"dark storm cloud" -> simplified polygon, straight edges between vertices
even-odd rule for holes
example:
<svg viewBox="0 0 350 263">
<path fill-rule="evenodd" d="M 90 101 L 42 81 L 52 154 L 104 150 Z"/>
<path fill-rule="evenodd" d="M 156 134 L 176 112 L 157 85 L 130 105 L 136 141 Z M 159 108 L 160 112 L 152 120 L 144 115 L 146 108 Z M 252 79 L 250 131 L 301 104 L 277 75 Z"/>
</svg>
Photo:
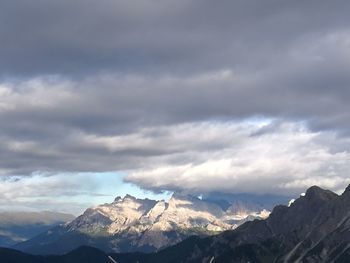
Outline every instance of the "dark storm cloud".
<svg viewBox="0 0 350 263">
<path fill-rule="evenodd" d="M 19 75 L 66 74 L 73 76 L 107 70 L 150 72 L 157 74 L 161 71 L 174 71 L 181 72 L 209 70 L 225 67 L 260 68 L 281 59 L 286 51 L 298 41 L 338 30 L 347 29 L 349 25 L 348 12 L 350 5 L 349 1 L 280 1 L 276 0 L 260 1 L 255 0 L 241 1 L 232 1 L 226 0 L 213 2 L 208 0 L 172 1 L 168 0 L 164 1 L 148 0 L 140 1 L 104 0 L 100 1 L 72 0 L 53 1 L 35 0 L 22 1 L 14 0 L 1 0 L 0 5 L 0 37 L 1 41 L 0 60 L 0 70 L 2 74 Z"/>
<path fill-rule="evenodd" d="M 348 16 L 350 1 L 283 1 L 279 0 L 193 1 L 152 0 L 138 1 L 85 0 L 37 1 L 0 0 L 0 126 L 0 175 L 23 175 L 39 172 L 129 171 L 131 175 L 126 179 L 145 188 L 154 190 L 177 189 L 176 173 L 189 181 L 182 187 L 197 190 L 223 190 L 228 184 L 233 190 L 241 188 L 251 191 L 249 178 L 256 181 L 255 173 L 261 175 L 268 183 L 261 191 L 297 191 L 311 183 L 320 180 L 322 172 L 328 170 L 324 185 L 335 188 L 342 188 L 345 181 L 349 148 L 348 137 L 350 130 L 350 77 L 350 20 Z M 272 148 L 268 161 L 261 154 L 276 139 L 286 138 L 300 147 L 301 151 L 290 144 L 282 145 L 287 150 L 281 153 Z M 289 155 L 299 161 L 297 168 L 287 175 L 282 170 L 286 162 L 290 165 Z M 214 189 L 193 189 L 202 175 L 210 182 Z M 257 170 L 233 173 L 243 163 L 248 166 L 251 161 Z M 263 159 L 256 163 L 244 156 L 253 154 Z M 252 127 L 244 123 L 253 117 L 258 119 Z M 224 166 L 217 174 L 204 171 Z M 277 156 L 284 156 L 271 167 L 270 162 Z M 256 149 L 253 145 L 262 141 L 267 142 Z M 236 185 L 229 184 L 224 178 L 234 181 Z M 305 182 L 307 172 L 313 175 Z M 305 162 L 305 155 L 309 156 L 311 162 Z M 284 128 L 286 122 L 293 128 Z M 304 180 L 296 174 L 305 175 Z M 263 122 L 272 122 L 262 127 Z M 230 157 L 236 159 L 231 164 Z"/>
</svg>

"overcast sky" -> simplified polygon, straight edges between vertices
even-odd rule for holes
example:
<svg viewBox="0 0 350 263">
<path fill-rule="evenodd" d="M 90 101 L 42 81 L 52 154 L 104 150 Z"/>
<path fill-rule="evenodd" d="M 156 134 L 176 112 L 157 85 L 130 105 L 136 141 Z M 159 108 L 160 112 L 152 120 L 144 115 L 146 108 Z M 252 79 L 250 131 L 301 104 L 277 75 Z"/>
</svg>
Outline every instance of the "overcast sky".
<svg viewBox="0 0 350 263">
<path fill-rule="evenodd" d="M 0 0 L 0 183 L 3 209 L 11 199 L 11 207 L 43 209 L 61 205 L 68 211 L 80 211 L 78 207 L 110 199 L 128 190 L 139 195 L 154 196 L 165 191 L 186 191 L 198 194 L 219 191 L 227 193 L 245 193 L 296 195 L 315 184 L 336 191 L 344 189 L 350 181 L 350 2 L 346 0 L 308 0 L 304 1 L 270 0 L 130 0 L 62 0 L 58 1 L 36 0 Z"/>
</svg>

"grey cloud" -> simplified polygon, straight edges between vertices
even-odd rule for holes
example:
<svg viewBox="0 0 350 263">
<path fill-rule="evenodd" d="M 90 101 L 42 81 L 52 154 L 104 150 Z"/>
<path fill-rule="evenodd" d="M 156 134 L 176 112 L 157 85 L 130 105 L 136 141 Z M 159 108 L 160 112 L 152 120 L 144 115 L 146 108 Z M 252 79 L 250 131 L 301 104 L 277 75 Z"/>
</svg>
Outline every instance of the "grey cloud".
<svg viewBox="0 0 350 263">
<path fill-rule="evenodd" d="M 156 74 L 160 71 L 171 72 L 199 72 L 205 70 L 215 70 L 222 67 L 235 67 L 243 69 L 261 68 L 275 60 L 280 60 L 293 44 L 301 39 L 316 37 L 337 30 L 347 29 L 349 25 L 348 14 L 349 3 L 345 1 L 281 1 L 271 0 L 262 2 L 257 0 L 245 1 L 238 0 L 234 1 L 223 0 L 218 2 L 193 0 L 189 1 L 155 1 L 151 0 L 137 1 L 116 1 L 104 0 L 100 1 L 66 0 L 57 2 L 47 1 L 34 1 L 2 0 L 0 4 L 0 37 L 2 41 L 0 55 L 0 69 L 2 74 L 19 75 L 25 76 L 46 74 L 81 75 L 102 71 L 145 72 Z"/>
<path fill-rule="evenodd" d="M 341 147 L 336 150 L 336 144 L 349 146 L 349 139 L 343 139 L 333 144 L 335 133 L 313 133 L 304 128 L 301 124 L 291 123 L 281 123 L 275 126 L 273 132 L 257 134 L 261 129 L 266 130 L 255 125 L 237 126 L 233 129 L 228 126 L 221 127 L 220 135 L 230 137 L 230 142 L 225 148 L 214 150 L 203 155 L 197 162 L 191 161 L 181 164 L 169 163 L 133 171 L 126 176 L 125 180 L 149 190 L 159 191 L 164 189 L 174 191 L 183 190 L 198 194 L 218 191 L 229 193 L 238 193 L 243 192 L 264 194 L 269 193 L 288 195 L 297 195 L 306 190 L 308 186 L 317 184 L 327 188 L 339 191 L 350 182 L 348 175 L 350 155 L 348 151 L 342 151 Z M 191 155 L 201 155 L 198 152 Z M 240 136 L 236 131 L 241 131 Z"/>
<path fill-rule="evenodd" d="M 138 75 L 103 74 L 77 81 L 70 81 L 60 78 L 42 78 L 21 82 L 16 85 L 5 83 L 1 86 L 0 110 L 1 132 L 1 148 L 0 152 L 3 174 L 26 174 L 37 171 L 103 171 L 135 169 L 141 165 L 147 166 L 151 159 L 155 163 L 171 156 L 174 162 L 186 162 L 176 154 L 193 150 L 209 151 L 229 144 L 227 134 L 222 134 L 223 138 L 218 137 L 205 144 L 187 141 L 184 145 L 176 133 L 172 135 L 171 146 L 168 140 L 162 141 L 169 133 L 163 126 L 174 127 L 185 124 L 201 127 L 201 122 L 223 123 L 233 121 L 238 122 L 253 116 L 259 116 L 284 120 L 304 121 L 306 126 L 319 130 L 347 131 L 350 109 L 346 99 L 348 95 L 341 85 L 332 89 L 323 88 L 318 85 L 304 85 L 315 79 L 304 73 L 316 71 L 313 63 L 299 69 L 294 62 L 285 61 L 285 66 L 278 69 L 276 64 L 261 71 L 238 74 L 232 70 L 224 70 L 191 75 L 186 77 L 173 75 L 146 76 Z M 258 131 L 271 133 L 276 128 L 272 127 L 269 131 Z M 188 154 L 185 159 L 197 159 Z M 196 130 L 207 135 L 205 126 L 202 131 Z M 327 81 L 316 81 L 325 86 Z M 122 140 L 130 142 L 127 146 Z M 299 74 L 305 77 L 298 79 Z M 140 145 L 138 140 L 143 140 Z"/>
</svg>

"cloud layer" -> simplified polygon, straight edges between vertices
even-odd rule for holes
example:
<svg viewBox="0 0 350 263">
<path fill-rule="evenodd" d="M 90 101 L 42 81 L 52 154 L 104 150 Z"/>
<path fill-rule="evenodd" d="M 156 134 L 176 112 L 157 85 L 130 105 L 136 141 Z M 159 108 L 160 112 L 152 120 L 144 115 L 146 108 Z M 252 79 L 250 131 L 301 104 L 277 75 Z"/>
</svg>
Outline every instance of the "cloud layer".
<svg viewBox="0 0 350 263">
<path fill-rule="evenodd" d="M 160 1 L 147 0 L 140 2 L 63 0 L 58 2 L 36 1 L 0 0 L 0 7 L 0 78 L 0 176 L 32 175 L 36 173 L 124 171 L 128 174 L 124 180 L 155 191 L 172 190 L 280 193 L 295 194 L 316 183 L 337 191 L 347 184 L 349 154 L 350 114 L 350 80 L 348 70 L 350 66 L 350 22 L 347 11 L 350 7 L 348 1 L 242 1 Z"/>
<path fill-rule="evenodd" d="M 52 174 L 48 175 L 38 174 L 32 174 L 34 175 L 21 177 L 17 176 L 0 177 L 0 206 L 1 210 L 9 211 L 18 210 L 23 211 L 34 210 L 39 211 L 46 210 L 66 212 L 76 214 L 83 211 L 87 207 L 92 205 L 97 199 L 104 199 L 103 194 L 99 193 L 101 187 L 99 182 L 90 174 Z"/>
<path fill-rule="evenodd" d="M 4 74 L 18 74 L 29 75 L 54 74 L 58 73 L 67 75 L 92 73 L 98 71 L 112 70 L 138 72 L 148 71 L 157 74 L 162 71 L 171 71 L 186 72 L 213 70 L 220 68 L 239 68 L 243 69 L 264 68 L 275 62 L 281 63 L 287 52 L 293 52 L 297 46 L 312 42 L 329 34 L 336 34 L 340 31 L 349 29 L 349 22 L 347 17 L 350 4 L 345 0 L 325 1 L 310 0 L 306 3 L 271 0 L 266 1 L 252 0 L 247 1 L 237 0 L 224 0 L 214 3 L 208 0 L 199 1 L 195 0 L 163 1 L 145 0 L 140 2 L 117 0 L 113 1 L 107 0 L 96 1 L 88 0 L 63 0 L 58 2 L 29 0 L 25 2 L 18 0 L 2 0 L 0 4 L 0 15 L 2 22 L 0 26 L 0 37 L 3 41 L 0 53 L 0 71 Z"/>
<path fill-rule="evenodd" d="M 265 124 L 210 124 L 206 123 L 198 126 L 187 126 L 175 129 L 177 136 L 184 139 L 185 143 L 178 145 L 189 145 L 191 150 L 186 152 L 184 147 L 181 153 L 175 156 L 183 162 L 179 163 L 172 162 L 162 165 L 157 165 L 150 169 L 136 171 L 127 176 L 126 180 L 142 186 L 147 189 L 160 190 L 164 189 L 175 190 L 184 190 L 197 193 L 218 191 L 225 192 L 272 193 L 279 194 L 296 195 L 311 185 L 318 185 L 340 191 L 345 185 L 350 183 L 348 172 L 350 168 L 350 153 L 343 150 L 349 146 L 349 140 L 336 138 L 333 133 L 317 133 L 306 130 L 301 124 L 293 123 Z M 204 138 L 199 134 L 205 134 Z M 192 137 L 188 137 L 191 133 Z M 197 144 L 196 148 L 193 144 Z"/>
</svg>

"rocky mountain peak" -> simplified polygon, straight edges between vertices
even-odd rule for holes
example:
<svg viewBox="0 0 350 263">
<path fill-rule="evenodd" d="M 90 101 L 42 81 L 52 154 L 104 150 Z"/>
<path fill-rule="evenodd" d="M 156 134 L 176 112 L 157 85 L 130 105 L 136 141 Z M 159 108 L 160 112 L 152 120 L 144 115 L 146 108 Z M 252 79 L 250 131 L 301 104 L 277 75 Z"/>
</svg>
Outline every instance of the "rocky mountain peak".
<svg viewBox="0 0 350 263">
<path fill-rule="evenodd" d="M 121 196 L 117 196 L 114 200 L 114 202 L 119 202 L 123 199 L 122 198 Z"/>
<path fill-rule="evenodd" d="M 350 195 L 350 183 L 345 190 L 342 195 Z"/>
<path fill-rule="evenodd" d="M 306 191 L 305 195 L 302 195 L 288 206 L 282 205 L 276 206 L 273 210 L 269 217 L 266 221 L 270 228 L 272 228 L 274 233 L 285 233 L 293 229 L 297 230 L 304 234 L 303 231 L 308 232 L 311 223 L 315 223 L 317 221 L 322 222 L 323 218 L 315 218 L 315 215 L 319 214 L 323 211 L 331 211 L 332 207 L 339 203 L 339 196 L 331 191 L 323 189 L 317 186 L 312 186 Z M 332 214 L 330 214 L 324 213 L 324 215 L 328 216 Z"/>
<path fill-rule="evenodd" d="M 350 206 L 350 185 L 349 185 L 342 194 L 341 196 L 345 204 L 345 205 Z"/>
<path fill-rule="evenodd" d="M 129 194 L 127 194 L 123 197 L 123 201 L 128 200 L 137 200 L 137 198 Z"/>
<path fill-rule="evenodd" d="M 338 195 L 331 191 L 323 189 L 320 187 L 316 186 L 312 186 L 306 191 L 305 195 L 305 199 L 311 201 L 330 201 L 338 197 Z"/>
</svg>

